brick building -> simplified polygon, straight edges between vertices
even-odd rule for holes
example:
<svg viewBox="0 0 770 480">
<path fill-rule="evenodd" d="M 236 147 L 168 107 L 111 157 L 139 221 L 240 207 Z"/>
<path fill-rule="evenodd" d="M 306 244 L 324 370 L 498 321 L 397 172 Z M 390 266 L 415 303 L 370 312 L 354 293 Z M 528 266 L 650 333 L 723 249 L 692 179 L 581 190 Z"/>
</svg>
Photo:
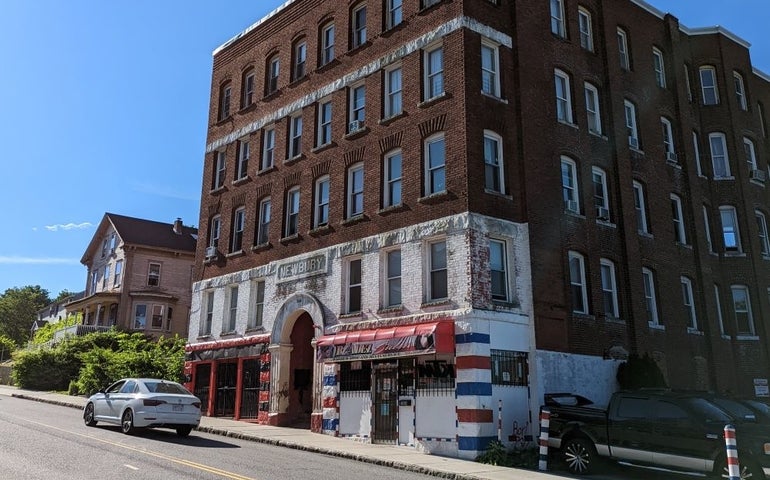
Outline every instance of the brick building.
<svg viewBox="0 0 770 480">
<path fill-rule="evenodd" d="M 436 0 L 334 2 L 295 0 L 287 2 L 215 51 L 211 100 L 187 364 L 191 388 L 203 398 L 207 414 L 275 424 L 307 425 L 315 431 L 378 442 L 407 444 L 428 451 L 473 458 L 497 433 L 497 407 L 502 405 L 504 441 L 513 443 L 529 441 L 543 391 L 572 390 L 601 400 L 615 389 L 616 364 L 630 353 L 650 353 L 673 385 L 747 391 L 767 376 L 767 339 L 761 313 L 768 309 L 767 235 L 764 220 L 767 139 L 761 110 L 770 92 L 767 76 L 752 69 L 746 43 L 722 28 L 691 30 L 642 1 L 556 0 L 539 2 Z"/>
</svg>

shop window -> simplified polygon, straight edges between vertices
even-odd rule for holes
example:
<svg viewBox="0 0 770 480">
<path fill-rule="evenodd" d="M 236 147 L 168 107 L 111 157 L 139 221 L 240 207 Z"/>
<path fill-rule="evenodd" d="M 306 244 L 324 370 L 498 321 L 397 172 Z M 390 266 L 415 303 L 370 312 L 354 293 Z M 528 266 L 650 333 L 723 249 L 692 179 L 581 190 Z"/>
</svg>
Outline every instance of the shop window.
<svg viewBox="0 0 770 480">
<path fill-rule="evenodd" d="M 454 393 L 455 385 L 455 365 L 443 360 L 425 360 L 417 365 L 417 390 L 424 395 L 447 394 Z"/>
<path fill-rule="evenodd" d="M 515 386 L 528 386 L 528 354 L 524 352 L 491 349 L 491 356 L 492 378 L 492 385 Z"/>
<path fill-rule="evenodd" d="M 371 390 L 371 362 L 354 361 L 352 362 L 344 362 L 340 363 L 340 392 L 353 391 L 367 391 Z"/>
</svg>

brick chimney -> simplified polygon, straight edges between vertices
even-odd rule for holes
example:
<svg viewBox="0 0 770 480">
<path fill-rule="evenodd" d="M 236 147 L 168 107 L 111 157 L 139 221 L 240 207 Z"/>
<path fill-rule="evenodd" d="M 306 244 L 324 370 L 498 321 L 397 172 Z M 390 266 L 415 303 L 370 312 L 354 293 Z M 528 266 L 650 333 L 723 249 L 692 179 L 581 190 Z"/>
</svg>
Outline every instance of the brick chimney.
<svg viewBox="0 0 770 480">
<path fill-rule="evenodd" d="M 182 218 L 177 218 L 174 223 L 173 228 L 174 233 L 178 235 L 181 235 L 183 230 Z"/>
</svg>

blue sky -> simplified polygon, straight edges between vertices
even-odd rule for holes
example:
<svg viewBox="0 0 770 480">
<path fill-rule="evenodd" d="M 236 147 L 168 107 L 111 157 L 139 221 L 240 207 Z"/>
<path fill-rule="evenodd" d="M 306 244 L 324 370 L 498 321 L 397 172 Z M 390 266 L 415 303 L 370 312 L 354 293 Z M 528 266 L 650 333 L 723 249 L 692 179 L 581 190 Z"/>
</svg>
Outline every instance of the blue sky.
<svg viewBox="0 0 770 480">
<path fill-rule="evenodd" d="M 0 199 L 0 293 L 14 286 L 39 285 L 55 296 L 62 290 L 78 291 L 85 288 L 86 271 L 79 261 L 105 211 L 170 223 L 179 216 L 187 225 L 197 225 L 212 63 L 211 51 L 281 4 L 284 0 L 135 0 L 128 2 L 93 0 L 3 0 L 0 9 L 0 140 L 4 170 Z M 651 0 L 651 4 L 678 17 L 688 28 L 720 24 L 751 43 L 754 66 L 770 74 L 770 41 L 766 37 L 770 8 L 769 0 Z"/>
</svg>

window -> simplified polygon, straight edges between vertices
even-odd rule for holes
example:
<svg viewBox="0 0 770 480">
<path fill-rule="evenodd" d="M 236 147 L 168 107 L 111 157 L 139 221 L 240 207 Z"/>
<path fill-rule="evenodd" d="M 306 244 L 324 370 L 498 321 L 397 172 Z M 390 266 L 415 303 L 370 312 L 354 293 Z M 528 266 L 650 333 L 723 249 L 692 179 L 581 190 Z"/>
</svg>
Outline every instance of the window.
<svg viewBox="0 0 770 480">
<path fill-rule="evenodd" d="M 248 176 L 248 164 L 250 153 L 250 146 L 249 141 L 238 141 L 238 158 L 237 175 L 237 179 L 242 179 Z"/>
<path fill-rule="evenodd" d="M 389 153 L 385 156 L 384 163 L 385 174 L 383 179 L 385 179 L 383 201 L 383 207 L 393 207 L 401 204 L 402 174 L 402 155 L 400 150 Z"/>
<path fill-rule="evenodd" d="M 229 117 L 230 113 L 231 94 L 232 88 L 229 83 L 224 85 L 220 88 L 219 105 L 219 111 L 218 120 L 222 120 Z"/>
<path fill-rule="evenodd" d="M 386 253 L 386 282 L 387 286 L 386 299 L 386 306 L 391 307 L 401 305 L 402 301 L 401 288 L 401 250 L 393 250 Z"/>
<path fill-rule="evenodd" d="M 402 22 L 402 0 L 387 0 L 387 13 L 386 28 L 391 29 L 398 25 Z"/>
<path fill-rule="evenodd" d="M 490 240 L 489 245 L 489 256 L 491 284 L 491 295 L 493 300 L 504 301 L 508 301 L 508 285 L 507 274 L 506 243 L 498 240 Z"/>
<path fill-rule="evenodd" d="M 316 181 L 315 190 L 315 200 L 314 227 L 316 228 L 327 225 L 329 220 L 329 205 L 330 183 L 329 176 L 324 176 Z"/>
<path fill-rule="evenodd" d="M 269 197 L 261 201 L 259 205 L 259 220 L 256 238 L 257 238 L 257 245 L 264 245 L 268 243 L 269 235 L 269 229 L 271 217 L 271 201 Z"/>
<path fill-rule="evenodd" d="M 482 43 L 481 48 L 482 92 L 495 97 L 500 97 L 500 86 L 498 68 L 498 47 L 486 43 Z"/>
<path fill-rule="evenodd" d="M 421 9 L 426 9 L 434 5 L 439 3 L 441 0 L 420 0 Z"/>
<path fill-rule="evenodd" d="M 528 354 L 524 352 L 501 350 L 491 349 L 491 381 L 493 385 L 516 386 L 528 386 Z"/>
<path fill-rule="evenodd" d="M 663 54 L 659 49 L 653 47 L 653 63 L 655 74 L 656 83 L 659 87 L 664 88 L 666 87 L 666 83 L 665 66 Z"/>
<path fill-rule="evenodd" d="M 555 87 L 556 101 L 557 119 L 562 122 L 571 124 L 573 123 L 571 94 L 570 87 L 570 79 L 567 73 L 560 70 L 555 70 Z"/>
<path fill-rule="evenodd" d="M 362 266 L 362 262 L 360 258 L 352 260 L 348 261 L 347 290 L 347 313 L 356 313 L 361 311 L 361 306 Z"/>
<path fill-rule="evenodd" d="M 96 271 L 92 271 L 94 272 L 91 272 L 91 280 L 90 293 L 92 294 L 96 292 L 96 288 L 98 283 L 98 276 Z"/>
<path fill-rule="evenodd" d="M 228 322 L 226 328 L 223 324 L 223 333 L 231 333 L 236 331 L 237 312 L 238 306 L 238 296 L 239 288 L 237 284 L 233 286 L 229 287 L 228 297 L 229 297 Z"/>
<path fill-rule="evenodd" d="M 585 265 L 583 256 L 576 252 L 569 252 L 568 256 L 572 309 L 573 313 L 588 314 L 588 304 Z"/>
<path fill-rule="evenodd" d="M 160 285 L 161 263 L 149 263 L 148 274 L 147 285 L 156 287 Z"/>
<path fill-rule="evenodd" d="M 245 207 L 241 207 L 236 209 L 233 216 L 231 244 L 231 252 L 238 252 L 242 250 L 242 242 L 245 223 Z"/>
<path fill-rule="evenodd" d="M 424 59 L 425 64 L 424 67 L 425 76 L 424 95 L 426 101 L 441 95 L 444 93 L 443 64 L 443 47 L 438 47 L 425 52 Z"/>
<path fill-rule="evenodd" d="M 212 217 L 209 226 L 209 241 L 208 246 L 214 247 L 214 248 L 218 247 L 218 242 L 220 237 L 221 225 L 221 219 L 219 215 L 215 215 L 217 216 Z"/>
<path fill-rule="evenodd" d="M 213 179 L 212 186 L 212 190 L 216 190 L 223 187 L 224 185 L 226 170 L 226 151 L 217 151 L 215 154 L 215 161 Z"/>
<path fill-rule="evenodd" d="M 699 68 L 702 94 L 702 99 L 703 105 L 715 105 L 719 103 L 718 91 L 716 81 L 716 75 L 714 67 L 707 66 Z"/>
<path fill-rule="evenodd" d="M 498 135 L 490 131 L 484 131 L 484 150 L 485 172 L 485 189 L 491 191 L 503 194 L 505 193 L 504 183 L 502 155 L 502 138 Z"/>
<path fill-rule="evenodd" d="M 758 234 L 759 238 L 761 255 L 764 257 L 770 256 L 770 237 L 768 237 L 768 231 L 766 219 L 765 215 L 756 209 L 755 213 L 758 229 Z"/>
<path fill-rule="evenodd" d="M 692 137 L 693 141 L 694 155 L 695 160 L 696 172 L 699 176 L 703 176 L 703 170 L 701 162 L 700 148 L 699 141 L 699 137 L 697 132 L 693 131 Z"/>
<path fill-rule="evenodd" d="M 352 15 L 352 23 L 351 27 L 352 33 L 352 48 L 356 48 L 362 45 L 367 41 L 366 20 L 366 5 L 360 5 L 353 10 Z"/>
<path fill-rule="evenodd" d="M 634 204 L 637 220 L 637 226 L 638 232 L 647 234 L 649 233 L 647 220 L 646 203 L 643 185 L 635 180 L 633 183 L 634 200 Z"/>
<path fill-rule="evenodd" d="M 744 83 L 742 75 L 737 72 L 733 72 L 736 99 L 739 107 L 742 110 L 747 110 L 747 102 L 745 90 Z"/>
<path fill-rule="evenodd" d="M 289 135 L 290 139 L 289 144 L 288 158 L 292 159 L 301 155 L 302 141 L 302 130 L 303 124 L 301 115 L 290 118 L 290 130 Z"/>
<path fill-rule="evenodd" d="M 306 72 L 306 66 L 307 48 L 306 43 L 304 40 L 296 43 L 294 47 L 294 59 L 293 80 L 295 81 L 300 79 L 304 77 Z"/>
<path fill-rule="evenodd" d="M 257 328 L 263 325 L 264 310 L 265 294 L 265 281 L 257 281 L 255 285 L 254 303 L 255 307 L 255 312 L 253 319 L 250 323 L 249 328 Z"/>
<path fill-rule="evenodd" d="M 628 141 L 628 145 L 633 149 L 639 149 L 640 144 L 638 134 L 637 125 L 636 108 L 634 104 L 628 100 L 624 100 L 625 121 L 627 129 Z"/>
<path fill-rule="evenodd" d="M 698 330 L 698 326 L 694 298 L 692 283 L 689 278 L 682 276 L 680 280 L 682 288 L 683 303 L 688 319 L 688 330 Z"/>
<path fill-rule="evenodd" d="M 123 260 L 117 260 L 115 266 L 115 271 L 113 283 L 113 286 L 116 287 L 120 286 L 121 282 Z"/>
<path fill-rule="evenodd" d="M 713 172 L 714 178 L 726 178 L 731 176 L 729 161 L 727 152 L 725 135 L 721 133 L 711 133 L 709 136 L 709 140 Z"/>
<path fill-rule="evenodd" d="M 141 330 L 146 328 L 147 305 L 143 304 L 137 304 L 135 307 L 135 313 L 133 329 L 137 330 Z"/>
<path fill-rule="evenodd" d="M 275 139 L 275 132 L 274 128 L 264 129 L 263 137 L 262 156 L 262 162 L 260 170 L 263 171 L 273 167 L 274 163 Z"/>
<path fill-rule="evenodd" d="M 737 285 L 731 286 L 736 325 L 736 335 L 755 336 L 755 331 L 749 294 L 747 286 Z"/>
<path fill-rule="evenodd" d="M 596 216 L 598 220 L 610 222 L 609 199 L 607 181 L 607 176 L 605 171 L 597 167 L 593 167 L 592 170 L 593 195 L 594 199 L 594 205 L 596 209 Z"/>
<path fill-rule="evenodd" d="M 580 44 L 583 49 L 590 51 L 594 50 L 593 42 L 592 21 L 591 14 L 585 9 L 581 7 L 578 10 L 578 15 L 580 38 Z"/>
<path fill-rule="evenodd" d="M 684 64 L 683 66 L 684 70 L 684 75 L 685 85 L 687 96 L 688 102 L 692 103 L 693 99 L 693 95 L 690 80 L 690 71 L 688 65 Z"/>
<path fill-rule="evenodd" d="M 241 95 L 241 108 L 246 108 L 254 103 L 255 84 L 256 80 L 255 72 L 253 68 L 249 68 L 243 73 L 241 87 L 242 92 Z"/>
<path fill-rule="evenodd" d="M 101 257 L 105 257 L 107 253 L 109 244 L 109 239 L 107 238 L 105 238 L 102 245 L 101 256 Z"/>
<path fill-rule="evenodd" d="M 680 197 L 672 193 L 670 197 L 671 203 L 675 242 L 685 245 L 687 244 L 686 232 L 685 228 L 682 204 Z"/>
<path fill-rule="evenodd" d="M 448 298 L 448 288 L 447 253 L 445 240 L 429 244 L 429 265 L 428 300 L 433 301 Z"/>
<path fill-rule="evenodd" d="M 212 328 L 214 308 L 214 291 L 206 292 L 206 304 L 205 317 L 201 323 L 200 332 L 199 332 L 201 336 L 207 336 L 211 334 Z"/>
<path fill-rule="evenodd" d="M 351 87 L 350 94 L 350 122 L 348 132 L 351 133 L 364 128 L 365 114 L 365 102 L 366 90 L 365 85 L 359 85 L 357 86 Z"/>
<path fill-rule="evenodd" d="M 623 29 L 619 28 L 617 30 L 617 37 L 619 53 L 619 60 L 621 69 L 626 70 L 630 70 L 630 62 L 628 46 L 627 35 Z"/>
<path fill-rule="evenodd" d="M 425 142 L 424 148 L 425 162 L 425 192 L 426 196 L 444 192 L 446 191 L 445 172 L 446 168 L 445 159 L 445 142 L 443 133 L 429 138 Z"/>
<path fill-rule="evenodd" d="M 332 105 L 331 101 L 326 101 L 319 104 L 318 111 L 318 132 L 317 145 L 322 146 L 331 143 L 332 137 Z"/>
<path fill-rule="evenodd" d="M 741 246 L 736 209 L 730 206 L 722 206 L 719 208 L 722 227 L 723 241 L 724 247 L 727 252 L 741 252 Z"/>
<path fill-rule="evenodd" d="M 398 115 L 402 113 L 402 71 L 400 67 L 385 72 L 385 118 L 389 118 Z"/>
<path fill-rule="evenodd" d="M 109 264 L 104 266 L 104 274 L 102 280 L 102 289 L 104 290 L 107 288 L 109 280 L 110 274 L 110 266 Z"/>
<path fill-rule="evenodd" d="M 114 253 L 115 251 L 117 241 L 117 237 L 115 233 L 112 233 L 110 237 L 110 241 L 109 250 L 110 253 Z"/>
<path fill-rule="evenodd" d="M 573 160 L 563 156 L 561 160 L 562 191 L 565 210 L 576 214 L 580 214 L 580 207 L 576 164 Z"/>
<path fill-rule="evenodd" d="M 551 31 L 555 35 L 562 38 L 566 37 L 565 21 L 563 0 L 550 0 Z"/>
<path fill-rule="evenodd" d="M 352 218 L 363 214 L 364 202 L 364 175 L 363 164 L 357 164 L 350 167 L 348 171 L 347 186 L 348 191 L 347 200 L 347 206 L 348 218 Z"/>
<path fill-rule="evenodd" d="M 665 155 L 666 161 L 677 163 L 677 156 L 675 150 L 673 132 L 671 121 L 664 117 L 661 117 L 662 134 L 663 140 L 663 144 Z"/>
<path fill-rule="evenodd" d="M 266 88 L 266 95 L 270 95 L 278 90 L 278 80 L 280 72 L 280 61 L 277 53 L 268 60 L 268 66 L 267 70 L 268 74 L 268 78 Z"/>
<path fill-rule="evenodd" d="M 286 237 L 290 237 L 298 234 L 298 222 L 299 210 L 300 194 L 299 187 L 295 187 L 287 192 L 286 211 L 286 222 L 284 236 Z"/>
<path fill-rule="evenodd" d="M 703 211 L 704 225 L 707 245 L 710 253 L 716 252 L 713 243 L 710 223 L 710 213 L 708 207 L 704 205 L 703 207 Z"/>
<path fill-rule="evenodd" d="M 334 24 L 331 23 L 324 26 L 321 31 L 321 66 L 328 64 L 334 59 L 335 55 L 334 51 L 335 35 L 335 29 Z"/>
<path fill-rule="evenodd" d="M 647 314 L 648 324 L 651 326 L 659 325 L 659 321 L 656 298 L 654 275 L 652 271 L 647 268 L 643 268 L 642 272 L 645 301 L 645 307 Z"/>
<path fill-rule="evenodd" d="M 720 331 L 720 333 L 723 337 L 726 334 L 724 326 L 723 315 L 721 305 L 719 286 L 716 284 L 714 284 L 714 288 L 716 309 L 717 318 Z"/>
<path fill-rule="evenodd" d="M 152 305 L 151 312 L 151 329 L 163 329 L 163 312 L 164 308 L 163 305 Z"/>
<path fill-rule="evenodd" d="M 758 116 L 761 129 L 763 135 L 766 139 L 768 137 L 768 133 L 766 125 L 764 107 L 762 103 L 758 103 L 757 106 Z"/>
<path fill-rule="evenodd" d="M 613 262 L 607 259 L 600 259 L 603 306 L 605 315 L 610 318 L 619 318 L 618 296 L 615 271 L 615 266 Z"/>
<path fill-rule="evenodd" d="M 599 96 L 598 89 L 593 85 L 586 82 L 584 85 L 587 120 L 588 128 L 589 132 L 600 135 L 602 134 L 602 127 L 600 107 Z"/>
<path fill-rule="evenodd" d="M 755 151 L 754 143 L 749 138 L 743 137 L 744 154 L 748 165 L 749 172 L 752 172 L 758 169 L 757 161 Z"/>
</svg>

